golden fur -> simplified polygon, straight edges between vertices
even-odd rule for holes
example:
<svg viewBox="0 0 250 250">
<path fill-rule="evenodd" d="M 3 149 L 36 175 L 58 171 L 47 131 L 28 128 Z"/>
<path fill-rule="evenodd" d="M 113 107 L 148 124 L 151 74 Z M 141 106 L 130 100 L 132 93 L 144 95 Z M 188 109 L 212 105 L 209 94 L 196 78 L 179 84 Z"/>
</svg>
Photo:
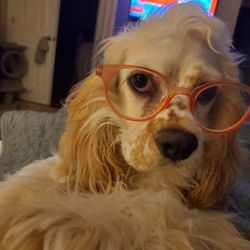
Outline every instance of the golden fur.
<svg viewBox="0 0 250 250">
<path fill-rule="evenodd" d="M 208 135 L 198 128 L 191 116 L 184 99 L 178 98 L 161 114 L 149 122 L 139 123 L 125 121 L 112 112 L 106 103 L 101 79 L 92 73 L 85 81 L 74 88 L 66 103 L 68 114 L 66 129 L 60 141 L 58 154 L 48 159 L 32 163 L 0 183 L 0 250 L 31 250 L 134 249 L 201 250 L 205 249 L 222 250 L 250 250 L 250 243 L 243 239 L 232 223 L 232 216 L 215 210 L 227 207 L 228 194 L 238 172 L 239 154 L 235 133 L 223 135 Z M 139 58 L 143 61 L 148 57 L 152 67 L 161 72 L 161 66 L 166 57 L 162 51 L 158 54 L 158 46 L 152 46 L 152 41 L 164 41 L 164 36 L 175 40 L 177 33 L 173 31 L 184 21 L 185 25 L 181 27 L 183 38 L 193 41 L 197 46 L 195 52 L 202 46 L 204 53 L 202 58 L 203 66 L 197 61 L 192 69 L 178 63 L 178 72 L 187 72 L 179 75 L 179 84 L 190 86 L 196 80 L 206 76 L 231 80 L 237 78 L 237 68 L 233 56 L 229 51 L 230 43 L 222 23 L 216 19 L 209 18 L 194 5 L 187 4 L 172 8 L 162 19 L 156 18 L 109 40 L 105 46 L 104 63 L 131 63 Z M 190 158 L 175 164 L 162 158 L 156 147 L 153 139 L 156 132 L 163 127 L 176 127 L 191 131 L 199 138 L 199 147 Z M 171 32 L 157 31 L 157 27 L 164 22 Z M 233 112 L 220 114 L 222 120 Z M 139 39 L 143 45 L 138 47 L 134 46 Z M 180 41 L 178 36 L 174 43 L 173 47 Z M 196 55 L 193 55 L 191 62 L 196 60 Z M 143 148 L 148 144 L 148 152 Z"/>
</svg>

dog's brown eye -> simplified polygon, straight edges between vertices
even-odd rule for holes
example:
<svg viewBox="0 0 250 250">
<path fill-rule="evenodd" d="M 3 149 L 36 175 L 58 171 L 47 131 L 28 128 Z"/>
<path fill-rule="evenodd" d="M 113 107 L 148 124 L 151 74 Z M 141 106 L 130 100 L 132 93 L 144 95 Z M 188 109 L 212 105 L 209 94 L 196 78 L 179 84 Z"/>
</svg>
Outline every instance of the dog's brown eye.
<svg viewBox="0 0 250 250">
<path fill-rule="evenodd" d="M 203 91 L 198 95 L 197 100 L 199 103 L 204 104 L 211 101 L 215 96 L 217 92 L 218 87 L 217 89 L 217 87 L 212 87 L 210 88 L 209 88 Z"/>
<path fill-rule="evenodd" d="M 137 73 L 129 77 L 128 82 L 132 88 L 139 92 L 149 92 L 151 91 L 153 86 L 152 83 L 152 82 L 149 76 L 145 74 L 141 73 Z"/>
</svg>

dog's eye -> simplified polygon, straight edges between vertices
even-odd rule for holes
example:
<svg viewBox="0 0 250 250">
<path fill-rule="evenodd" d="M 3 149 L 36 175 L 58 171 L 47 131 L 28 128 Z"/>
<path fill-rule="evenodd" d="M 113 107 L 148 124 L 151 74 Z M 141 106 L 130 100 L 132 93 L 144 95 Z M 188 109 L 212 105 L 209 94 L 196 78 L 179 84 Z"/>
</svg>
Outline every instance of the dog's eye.
<svg viewBox="0 0 250 250">
<path fill-rule="evenodd" d="M 218 88 L 216 87 L 213 87 L 209 88 L 201 92 L 197 98 L 197 101 L 202 104 L 204 104 L 210 102 L 215 96 L 217 92 Z"/>
<path fill-rule="evenodd" d="M 128 80 L 128 82 L 133 89 L 139 92 L 144 92 L 142 93 L 149 92 L 152 90 L 153 86 L 152 82 L 150 78 L 147 74 L 143 73 L 138 73 L 131 75 Z"/>
</svg>

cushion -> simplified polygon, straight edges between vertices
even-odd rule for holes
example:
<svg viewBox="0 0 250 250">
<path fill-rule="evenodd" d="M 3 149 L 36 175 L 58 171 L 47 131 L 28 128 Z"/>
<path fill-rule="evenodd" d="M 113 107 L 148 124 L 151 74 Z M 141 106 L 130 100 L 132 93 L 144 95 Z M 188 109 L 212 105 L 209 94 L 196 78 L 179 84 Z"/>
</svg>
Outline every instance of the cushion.
<svg viewBox="0 0 250 250">
<path fill-rule="evenodd" d="M 0 159 L 0 179 L 7 173 L 12 173 L 33 161 L 46 158 L 52 155 L 52 153 L 56 151 L 59 139 L 64 129 L 66 118 L 66 109 L 63 108 L 55 113 L 51 113 L 31 111 L 10 111 L 3 114 L 1 118 L 1 129 L 2 151 Z"/>
</svg>

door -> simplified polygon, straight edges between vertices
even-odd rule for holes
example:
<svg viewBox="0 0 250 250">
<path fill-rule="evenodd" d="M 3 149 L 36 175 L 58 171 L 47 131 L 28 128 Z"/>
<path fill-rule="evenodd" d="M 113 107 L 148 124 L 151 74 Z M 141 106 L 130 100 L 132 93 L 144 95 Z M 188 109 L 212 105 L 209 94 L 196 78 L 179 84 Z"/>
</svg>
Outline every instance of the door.
<svg viewBox="0 0 250 250">
<path fill-rule="evenodd" d="M 50 105 L 51 101 L 55 55 L 60 4 L 60 0 L 7 0 L 7 21 L 6 40 L 9 42 L 14 42 L 26 46 L 26 55 L 29 62 L 29 70 L 23 81 L 23 85 L 26 90 L 21 96 L 22 99 L 33 102 L 43 104 Z M 39 44 L 47 50 L 44 59 L 39 62 L 35 61 L 36 50 L 41 38 L 44 38 L 42 43 Z"/>
</svg>

